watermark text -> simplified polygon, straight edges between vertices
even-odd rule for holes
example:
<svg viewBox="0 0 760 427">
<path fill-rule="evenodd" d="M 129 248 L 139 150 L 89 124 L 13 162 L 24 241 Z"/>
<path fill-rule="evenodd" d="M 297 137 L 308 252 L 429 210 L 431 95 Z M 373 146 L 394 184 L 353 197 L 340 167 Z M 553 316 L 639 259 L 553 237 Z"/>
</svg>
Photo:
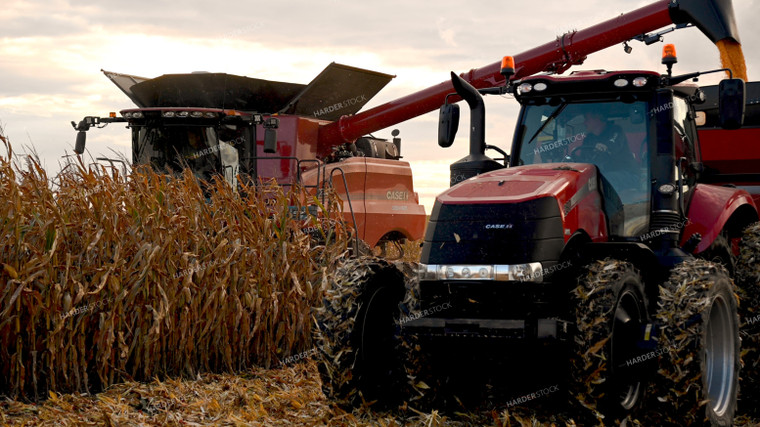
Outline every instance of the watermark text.
<svg viewBox="0 0 760 427">
<path fill-rule="evenodd" d="M 534 148 L 534 154 L 538 154 L 543 153 L 565 147 L 570 144 L 579 141 L 583 141 L 586 137 L 585 131 L 584 132 L 562 139 L 562 140 L 544 143 L 539 147 Z"/>
<path fill-rule="evenodd" d="M 554 386 L 547 387 L 537 391 L 520 397 L 512 400 L 507 403 L 507 407 L 511 407 L 525 403 L 550 394 L 559 391 L 558 385 L 552 385 Z"/>
<path fill-rule="evenodd" d="M 434 306 L 416 313 L 412 313 L 408 316 L 402 317 L 397 323 L 398 325 L 402 325 L 409 322 L 422 318 L 447 310 L 451 308 L 451 302 L 446 302 L 435 306 Z"/>
</svg>

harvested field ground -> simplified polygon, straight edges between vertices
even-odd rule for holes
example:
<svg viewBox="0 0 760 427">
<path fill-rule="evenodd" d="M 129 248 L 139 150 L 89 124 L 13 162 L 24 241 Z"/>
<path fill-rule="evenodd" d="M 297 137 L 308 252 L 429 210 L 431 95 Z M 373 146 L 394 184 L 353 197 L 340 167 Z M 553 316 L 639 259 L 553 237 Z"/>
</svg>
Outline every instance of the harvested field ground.
<svg viewBox="0 0 760 427">
<path fill-rule="evenodd" d="M 9 401 L 0 402 L 0 423 L 9 426 L 76 426 L 85 425 L 142 426 L 191 425 L 260 426 L 320 425 L 329 426 L 456 426 L 482 425 L 503 426 L 571 426 L 576 424 L 563 421 L 564 417 L 554 415 L 549 408 L 542 408 L 540 413 L 517 407 L 510 412 L 504 409 L 471 413 L 456 413 L 448 417 L 437 412 L 419 413 L 409 406 L 390 413 L 359 409 L 349 414 L 329 403 L 322 393 L 315 362 L 307 361 L 276 369 L 257 368 L 240 375 L 220 374 L 205 374 L 194 380 L 177 380 L 155 381 L 149 384 L 132 382 L 112 386 L 102 393 L 93 396 L 84 394 L 51 395 L 50 399 L 40 405 Z M 760 422 L 743 417 L 735 421 L 736 426 L 758 426 Z M 632 423 L 628 425 L 647 425 Z"/>
<path fill-rule="evenodd" d="M 451 420 L 434 412 L 427 414 L 416 413 L 412 408 L 394 414 L 374 412 L 363 408 L 349 414 L 329 403 L 322 393 L 315 362 L 308 361 L 277 369 L 254 369 L 242 375 L 204 374 L 194 381 L 180 380 L 155 381 L 149 384 L 131 382 L 113 386 L 104 392 L 94 396 L 74 394 L 62 395 L 51 394 L 50 399 L 41 405 L 7 401 L 0 403 L 0 420 L 6 425 L 66 425 L 144 425 L 153 426 L 176 425 L 317 425 L 340 426 L 344 425 L 375 426 L 415 425 L 426 426 L 449 425 Z M 490 414 L 471 415 L 456 425 L 489 424 Z"/>
</svg>

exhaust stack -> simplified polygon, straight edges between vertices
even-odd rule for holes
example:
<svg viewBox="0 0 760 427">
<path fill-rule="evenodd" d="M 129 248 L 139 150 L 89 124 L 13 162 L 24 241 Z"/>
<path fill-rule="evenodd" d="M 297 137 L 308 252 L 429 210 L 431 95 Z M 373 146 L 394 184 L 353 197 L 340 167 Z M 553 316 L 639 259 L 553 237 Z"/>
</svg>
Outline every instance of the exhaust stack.
<svg viewBox="0 0 760 427">
<path fill-rule="evenodd" d="M 485 139 L 485 107 L 483 99 L 478 90 L 452 71 L 451 76 L 452 84 L 457 94 L 467 102 L 471 110 L 470 127 L 470 148 L 469 155 L 450 165 L 450 186 L 482 173 L 498 169 L 504 167 L 496 161 L 485 155 L 486 144 Z"/>
</svg>

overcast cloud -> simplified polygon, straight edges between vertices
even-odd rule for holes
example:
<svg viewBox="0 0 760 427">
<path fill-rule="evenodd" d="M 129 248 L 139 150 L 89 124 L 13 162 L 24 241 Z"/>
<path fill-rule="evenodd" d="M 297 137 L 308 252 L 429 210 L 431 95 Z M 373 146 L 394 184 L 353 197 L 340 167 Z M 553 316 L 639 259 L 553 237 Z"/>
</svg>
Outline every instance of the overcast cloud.
<svg viewBox="0 0 760 427">
<path fill-rule="evenodd" d="M 101 69 L 150 77 L 201 70 L 227 73 L 306 84 L 332 61 L 392 74 L 398 76 L 370 103 L 370 107 L 447 80 L 449 71 L 462 72 L 498 61 L 503 55 L 520 53 L 573 29 L 581 29 L 651 3 L 647 1 L 601 0 L 526 2 L 462 1 L 410 2 L 405 1 L 361 2 L 342 0 L 262 2 L 233 2 L 137 0 L 126 2 L 43 1 L 4 0 L 0 26 L 0 120 L 18 152 L 25 144 L 33 144 L 51 175 L 58 170 L 58 160 L 72 148 L 76 136 L 69 122 L 87 115 L 102 115 L 134 105 L 100 73 Z M 403 153 L 415 171 L 415 184 L 429 206 L 433 196 L 447 186 L 448 164 L 467 154 L 466 131 L 448 151 L 436 146 L 436 117 L 434 113 L 394 126 L 402 131 Z M 620 45 L 590 56 L 584 65 L 572 69 L 649 69 L 663 72 L 659 61 L 662 44 L 647 46 L 633 41 L 634 52 L 627 56 Z M 691 28 L 666 35 L 666 42 L 677 44 L 679 61 L 676 73 L 718 68 L 718 51 L 697 29 Z M 760 64 L 760 32 L 756 22 L 760 16 L 760 0 L 733 0 L 750 78 L 756 80 Z M 507 98 L 488 98 L 487 142 L 508 148 L 517 111 L 517 103 Z M 89 132 L 87 149 L 95 156 L 115 151 L 127 155 L 129 132 L 121 125 L 114 125 Z M 703 79 L 703 83 L 714 83 L 719 77 Z M 389 130 L 375 134 L 389 138 Z"/>
</svg>

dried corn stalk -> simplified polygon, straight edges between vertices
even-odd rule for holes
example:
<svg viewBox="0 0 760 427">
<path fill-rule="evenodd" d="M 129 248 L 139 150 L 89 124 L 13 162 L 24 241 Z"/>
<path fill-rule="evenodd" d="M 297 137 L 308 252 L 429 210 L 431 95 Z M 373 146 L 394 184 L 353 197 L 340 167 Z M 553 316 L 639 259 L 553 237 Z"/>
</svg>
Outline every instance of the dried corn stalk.
<svg viewBox="0 0 760 427">
<path fill-rule="evenodd" d="M 237 193 L 223 182 L 214 182 L 204 190 L 188 171 L 180 177 L 161 176 L 148 169 L 138 169 L 128 177 L 72 163 L 50 183 L 36 159 L 28 157 L 26 167 L 13 166 L 11 146 L 6 144 L 7 158 L 0 157 L 0 299 L 0 395 L 28 398 L 46 397 L 49 391 L 93 391 L 124 380 L 238 370 L 255 365 L 269 366 L 294 353 L 310 348 L 310 309 L 321 300 L 321 287 L 328 262 L 344 255 L 349 238 L 343 225 L 329 220 L 329 230 L 322 230 L 322 222 L 314 217 L 304 220 L 289 215 L 289 206 L 297 209 L 315 199 L 296 189 L 287 192 L 279 187 L 262 184 L 258 190 L 248 187 Z M 320 244 L 301 230 L 307 226 L 331 237 L 328 245 Z M 338 206 L 334 197 L 329 207 L 319 206 L 325 212 Z"/>
</svg>

